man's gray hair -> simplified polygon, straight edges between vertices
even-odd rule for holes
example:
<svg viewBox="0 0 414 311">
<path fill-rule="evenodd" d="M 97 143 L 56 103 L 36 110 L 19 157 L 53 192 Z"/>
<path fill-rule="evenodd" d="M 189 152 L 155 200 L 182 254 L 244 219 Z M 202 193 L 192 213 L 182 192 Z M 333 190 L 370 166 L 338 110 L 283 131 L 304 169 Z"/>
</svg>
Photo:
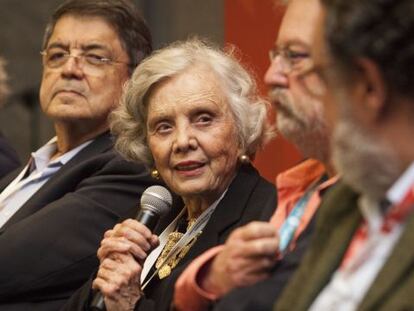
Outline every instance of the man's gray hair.
<svg viewBox="0 0 414 311">
<path fill-rule="evenodd" d="M 273 135 L 273 128 L 268 124 L 267 114 L 269 103 L 260 97 L 254 79 L 234 56 L 234 49 L 226 52 L 203 41 L 195 38 L 185 41 L 177 42 L 155 52 L 140 64 L 125 87 L 120 107 L 111 116 L 111 130 L 116 137 L 116 149 L 129 160 L 144 162 L 150 168 L 153 164 L 153 159 L 147 143 L 147 133 L 146 129 L 148 109 L 148 99 L 156 86 L 165 81 L 184 72 L 190 68 L 204 66 L 213 72 L 219 81 L 218 85 L 222 87 L 233 116 L 238 135 L 238 143 L 246 154 L 253 157 L 257 150 L 265 144 Z"/>
</svg>

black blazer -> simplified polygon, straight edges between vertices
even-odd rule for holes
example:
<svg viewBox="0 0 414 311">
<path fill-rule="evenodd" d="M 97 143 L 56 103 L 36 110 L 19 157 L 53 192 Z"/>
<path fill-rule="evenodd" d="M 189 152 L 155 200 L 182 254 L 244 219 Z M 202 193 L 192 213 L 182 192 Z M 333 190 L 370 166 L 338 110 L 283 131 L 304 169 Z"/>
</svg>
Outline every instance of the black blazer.
<svg viewBox="0 0 414 311">
<path fill-rule="evenodd" d="M 236 177 L 231 184 L 226 194 L 215 210 L 203 232 L 196 242 L 187 254 L 172 271 L 171 275 L 161 281 L 154 278 L 145 290 L 145 297 L 139 301 L 135 309 L 140 311 L 155 310 L 169 310 L 173 295 L 173 291 L 175 282 L 181 273 L 193 259 L 205 251 L 214 246 L 224 243 L 228 236 L 234 229 L 247 223 L 253 220 L 269 220 L 276 206 L 276 191 L 273 185 L 262 178 L 258 173 L 256 169 L 250 166 L 242 166 Z M 73 296 L 62 310 L 89 310 L 88 306 L 91 298 L 91 279 L 80 291 Z"/>
<path fill-rule="evenodd" d="M 274 268 L 271 272 L 270 277 L 253 285 L 235 289 L 223 297 L 211 306 L 210 310 L 219 311 L 266 311 L 271 310 L 275 302 L 293 274 L 299 266 L 303 256 L 310 242 L 314 228 L 315 218 L 314 216 L 305 230 L 301 233 L 294 250 L 286 255 Z"/>
<path fill-rule="evenodd" d="M 90 276 L 98 266 L 96 252 L 104 232 L 114 226 L 117 222 L 135 214 L 142 191 L 154 183 L 143 166 L 127 162 L 114 152 L 111 137 L 106 133 L 97 138 L 68 162 L 23 205 L 20 209 L 0 230 L 0 310 L 57 310 Z M 4 189 L 19 172 L 0 181 L 0 190 Z"/>
<path fill-rule="evenodd" d="M 295 249 L 289 253 L 280 261 L 276 265 L 271 272 L 270 277 L 251 286 L 249 286 L 235 289 L 226 295 L 220 300 L 213 304 L 210 309 L 216 311 L 230 311 L 234 310 L 241 311 L 264 311 L 271 310 L 275 302 L 292 276 L 299 266 L 312 238 L 318 213 L 318 210 L 308 225 L 298 238 Z M 323 197 L 336 186 L 332 186 L 319 193 Z"/>
</svg>

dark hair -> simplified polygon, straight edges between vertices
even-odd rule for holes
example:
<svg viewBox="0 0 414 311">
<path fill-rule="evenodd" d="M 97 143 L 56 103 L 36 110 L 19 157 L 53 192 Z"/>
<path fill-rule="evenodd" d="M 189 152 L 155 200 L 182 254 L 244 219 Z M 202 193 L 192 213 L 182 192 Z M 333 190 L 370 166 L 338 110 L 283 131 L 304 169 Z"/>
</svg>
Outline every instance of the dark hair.
<svg viewBox="0 0 414 311">
<path fill-rule="evenodd" d="M 49 40 L 54 30 L 55 25 L 61 17 L 65 15 L 86 16 L 94 16 L 102 18 L 114 28 L 118 35 L 123 46 L 129 57 L 131 73 L 135 67 L 139 64 L 142 59 L 151 53 L 152 49 L 152 38 L 148 26 L 136 6 L 129 0 L 67 0 L 59 6 L 51 17 L 46 27 L 44 35 L 42 49 L 46 49 Z"/>
<path fill-rule="evenodd" d="M 326 10 L 325 33 L 329 51 L 335 60 L 346 72 L 346 68 L 352 70 L 355 66 L 355 59 L 361 57 L 369 58 L 376 63 L 381 71 L 388 87 L 402 95 L 409 96 L 414 96 L 414 89 L 412 85 L 414 78 L 414 0 L 321 0 Z"/>
</svg>

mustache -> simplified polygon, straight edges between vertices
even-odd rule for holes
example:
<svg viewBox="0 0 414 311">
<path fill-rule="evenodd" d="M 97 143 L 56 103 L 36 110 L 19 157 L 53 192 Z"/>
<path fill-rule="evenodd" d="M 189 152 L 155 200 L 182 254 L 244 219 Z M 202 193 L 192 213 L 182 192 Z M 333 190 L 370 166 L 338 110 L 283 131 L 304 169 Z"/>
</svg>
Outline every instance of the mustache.
<svg viewBox="0 0 414 311">
<path fill-rule="evenodd" d="M 291 100 L 287 97 L 286 91 L 280 88 L 274 88 L 268 93 L 270 101 L 274 104 L 276 111 L 277 112 L 281 112 L 287 115 L 291 116 L 296 115 L 292 108 Z"/>
</svg>

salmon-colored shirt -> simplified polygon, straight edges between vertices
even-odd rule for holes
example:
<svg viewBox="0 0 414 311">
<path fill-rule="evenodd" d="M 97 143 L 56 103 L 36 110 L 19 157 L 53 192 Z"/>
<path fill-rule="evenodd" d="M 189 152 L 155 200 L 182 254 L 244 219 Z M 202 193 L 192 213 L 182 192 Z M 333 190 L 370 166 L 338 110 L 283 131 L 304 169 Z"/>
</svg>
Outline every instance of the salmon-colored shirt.
<svg viewBox="0 0 414 311">
<path fill-rule="evenodd" d="M 278 193 L 278 206 L 270 221 L 279 230 L 285 220 L 289 215 L 297 202 L 302 197 L 309 187 L 319 180 L 325 173 L 325 169 L 323 164 L 313 159 L 309 159 L 296 166 L 278 175 L 276 179 L 276 186 Z M 184 311 L 201 311 L 206 310 L 210 302 L 220 298 L 217 294 L 206 291 L 199 286 L 200 270 L 216 256 L 224 246 L 220 245 L 210 249 L 195 259 L 185 270 L 181 275 L 175 284 L 174 305 L 175 310 Z M 290 252 L 294 248 L 296 240 L 307 226 L 312 218 L 320 203 L 321 197 L 321 191 L 333 184 L 338 178 L 334 177 L 319 185 L 313 193 L 307 203 L 306 208 L 292 242 L 289 247 Z"/>
</svg>

